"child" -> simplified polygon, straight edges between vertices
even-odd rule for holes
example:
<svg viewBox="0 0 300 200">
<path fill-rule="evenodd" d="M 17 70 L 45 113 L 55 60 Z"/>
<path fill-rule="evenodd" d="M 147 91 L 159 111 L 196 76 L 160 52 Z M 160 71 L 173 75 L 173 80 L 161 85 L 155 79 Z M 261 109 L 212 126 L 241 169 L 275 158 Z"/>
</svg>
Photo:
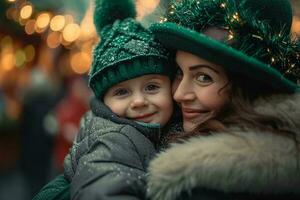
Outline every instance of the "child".
<svg viewBox="0 0 300 200">
<path fill-rule="evenodd" d="M 170 78 L 172 74 L 172 69 L 169 62 L 169 54 L 158 42 L 154 40 L 151 34 L 131 17 L 135 17 L 129 11 L 135 10 L 133 2 L 103 1 L 98 0 L 94 15 L 97 29 L 101 37 L 101 41 L 94 50 L 89 84 L 96 97 L 91 102 L 91 111 L 86 114 L 82 120 L 80 131 L 70 151 L 65 160 L 65 178 L 71 182 L 71 199 L 144 199 L 144 183 L 143 179 L 149 161 L 159 148 L 161 137 L 161 128 L 166 126 L 173 112 Z M 117 14 L 123 17 L 113 17 L 117 12 L 122 12 Z M 108 16 L 103 16 L 104 11 Z M 110 19 L 105 21 L 102 19 Z"/>
<path fill-rule="evenodd" d="M 300 89 L 296 82 L 300 80 L 300 41 L 292 39 L 290 31 L 292 22 L 292 10 L 289 0 L 173 0 L 169 6 L 170 10 L 164 18 L 165 23 L 158 23 L 149 27 L 159 40 L 168 47 L 176 50 L 176 62 L 179 70 L 173 83 L 174 99 L 182 109 L 184 134 L 180 134 L 174 139 L 180 139 L 180 143 L 174 144 L 164 152 L 159 154 L 149 165 L 148 188 L 148 198 L 154 200 L 179 200 L 206 199 L 224 200 L 277 199 L 300 199 L 300 97 L 299 93 Z"/>
</svg>

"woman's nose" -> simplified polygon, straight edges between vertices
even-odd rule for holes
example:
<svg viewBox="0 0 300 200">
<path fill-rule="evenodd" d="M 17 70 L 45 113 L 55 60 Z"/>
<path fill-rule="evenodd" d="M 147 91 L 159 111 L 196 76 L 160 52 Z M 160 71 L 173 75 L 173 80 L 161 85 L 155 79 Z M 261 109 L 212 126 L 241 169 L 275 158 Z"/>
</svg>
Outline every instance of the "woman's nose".
<svg viewBox="0 0 300 200">
<path fill-rule="evenodd" d="M 175 101 L 180 102 L 185 101 L 189 101 L 194 100 L 195 96 L 195 94 L 193 90 L 192 84 L 190 84 L 190 81 L 185 79 L 180 79 L 182 80 L 173 83 L 173 97 Z"/>
</svg>

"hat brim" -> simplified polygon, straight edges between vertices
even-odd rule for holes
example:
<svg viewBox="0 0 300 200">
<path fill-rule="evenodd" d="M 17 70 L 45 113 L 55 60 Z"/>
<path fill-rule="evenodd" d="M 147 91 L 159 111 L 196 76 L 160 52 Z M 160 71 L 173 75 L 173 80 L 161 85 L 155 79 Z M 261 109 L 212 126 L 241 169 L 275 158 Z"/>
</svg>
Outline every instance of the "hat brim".
<svg viewBox="0 0 300 200">
<path fill-rule="evenodd" d="M 158 40 L 168 48 L 180 50 L 189 52 L 201 57 L 209 61 L 222 66 L 226 69 L 250 78 L 266 86 L 268 85 L 277 90 L 284 92 L 294 92 L 299 91 L 299 86 L 291 81 L 282 76 L 283 75 L 270 66 L 231 47 L 209 37 L 203 34 L 183 27 L 174 23 L 167 22 L 165 23 L 159 23 L 151 25 L 150 29 Z"/>
</svg>

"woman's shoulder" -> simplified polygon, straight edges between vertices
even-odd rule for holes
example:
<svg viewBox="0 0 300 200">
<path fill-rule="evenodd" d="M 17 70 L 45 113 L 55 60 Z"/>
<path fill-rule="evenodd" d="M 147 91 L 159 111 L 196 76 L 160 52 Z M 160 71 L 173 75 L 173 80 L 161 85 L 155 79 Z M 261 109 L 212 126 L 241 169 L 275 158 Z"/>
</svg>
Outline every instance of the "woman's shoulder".
<svg viewBox="0 0 300 200">
<path fill-rule="evenodd" d="M 300 160 L 299 156 L 294 156 L 300 154 L 300 150 L 295 144 L 293 140 L 284 136 L 271 133 L 263 132 L 253 129 L 249 130 L 241 129 L 237 127 L 233 127 L 230 132 L 214 134 L 207 136 L 200 136 L 194 137 L 182 143 L 174 144 L 168 149 L 160 154 L 150 163 L 149 172 L 149 195 L 156 198 L 158 195 L 164 199 L 174 199 L 183 192 L 187 192 L 195 188 L 203 187 L 219 191 L 236 192 L 266 193 L 279 192 L 299 192 L 300 178 L 300 172 L 298 166 Z"/>
<path fill-rule="evenodd" d="M 255 101 L 254 106 L 255 110 L 259 113 L 283 118 L 285 121 L 292 120 L 293 123 L 300 123 L 298 119 L 300 118 L 300 93 L 295 93 L 297 94 L 284 94 L 272 95 L 265 98 L 259 98 L 259 99 Z"/>
</svg>

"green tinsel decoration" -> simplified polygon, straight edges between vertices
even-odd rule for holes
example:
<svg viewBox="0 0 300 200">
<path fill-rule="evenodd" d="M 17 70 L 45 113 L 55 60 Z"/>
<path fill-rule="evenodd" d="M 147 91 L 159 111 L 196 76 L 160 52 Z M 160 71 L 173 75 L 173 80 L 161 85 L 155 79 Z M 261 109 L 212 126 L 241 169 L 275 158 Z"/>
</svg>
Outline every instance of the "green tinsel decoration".
<svg viewBox="0 0 300 200">
<path fill-rule="evenodd" d="M 245 9 L 243 1 L 238 4 L 231 0 L 173 0 L 168 12 L 165 17 L 162 18 L 162 22 L 170 21 L 199 32 L 213 26 L 226 29 L 230 32 L 227 42 L 230 42 L 230 46 L 248 55 L 256 58 L 276 69 L 282 73 L 286 77 L 295 82 L 300 79 L 300 43 L 299 38 L 293 37 L 290 33 L 286 33 L 283 26 L 281 32 L 274 32 L 272 28 L 267 22 L 259 20 L 256 17 L 258 13 Z"/>
</svg>

